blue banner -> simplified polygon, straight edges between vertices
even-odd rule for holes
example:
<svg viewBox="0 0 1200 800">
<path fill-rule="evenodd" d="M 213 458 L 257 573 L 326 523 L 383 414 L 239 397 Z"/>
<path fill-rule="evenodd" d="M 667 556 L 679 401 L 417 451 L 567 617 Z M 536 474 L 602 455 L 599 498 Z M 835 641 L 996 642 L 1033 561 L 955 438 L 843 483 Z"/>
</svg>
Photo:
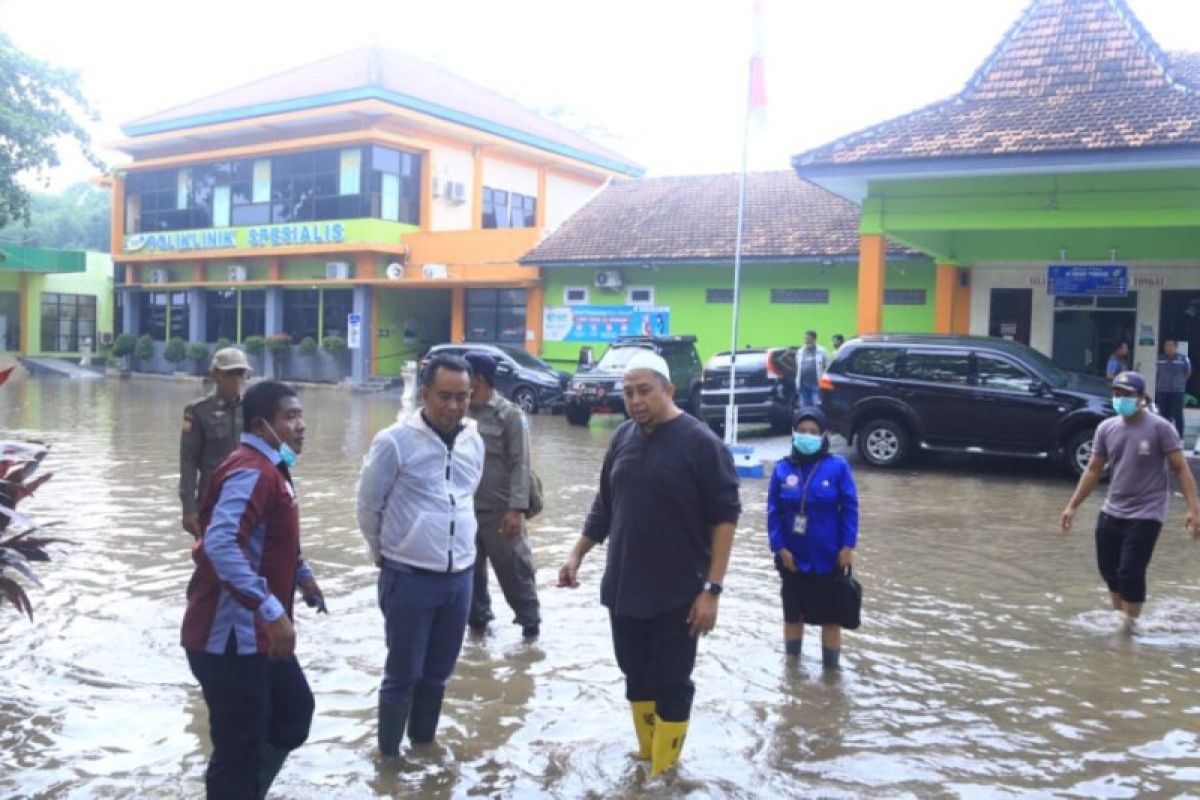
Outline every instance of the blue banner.
<svg viewBox="0 0 1200 800">
<path fill-rule="evenodd" d="M 1122 296 L 1128 293 L 1129 284 L 1127 267 L 1123 265 L 1050 265 L 1048 269 L 1047 290 L 1050 295 L 1077 296 L 1088 296 L 1099 295 Z"/>
<path fill-rule="evenodd" d="M 666 306 L 608 306 L 575 305 L 547 307 L 544 312 L 543 336 L 546 341 L 579 342 L 610 342 L 620 337 L 633 336 L 655 336 L 668 335 L 670 330 L 670 308 Z"/>
</svg>

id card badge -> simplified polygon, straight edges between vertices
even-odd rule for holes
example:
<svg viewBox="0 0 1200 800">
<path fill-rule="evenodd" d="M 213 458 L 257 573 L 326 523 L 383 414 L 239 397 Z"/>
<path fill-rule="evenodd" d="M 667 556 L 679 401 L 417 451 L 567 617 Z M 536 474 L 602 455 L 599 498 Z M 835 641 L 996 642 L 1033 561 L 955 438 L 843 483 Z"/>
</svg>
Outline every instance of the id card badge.
<svg viewBox="0 0 1200 800">
<path fill-rule="evenodd" d="M 796 514 L 794 525 L 794 533 L 798 535 L 805 535 L 807 527 L 807 517 L 803 514 Z"/>
</svg>

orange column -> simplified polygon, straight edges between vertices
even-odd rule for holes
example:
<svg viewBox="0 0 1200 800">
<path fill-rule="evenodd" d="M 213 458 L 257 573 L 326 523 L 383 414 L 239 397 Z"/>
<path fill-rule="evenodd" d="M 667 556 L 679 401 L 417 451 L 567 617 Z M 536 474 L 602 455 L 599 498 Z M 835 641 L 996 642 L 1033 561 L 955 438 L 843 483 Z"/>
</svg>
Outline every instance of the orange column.
<svg viewBox="0 0 1200 800">
<path fill-rule="evenodd" d="M 857 334 L 882 332 L 883 324 L 883 294 L 886 270 L 886 244 L 883 236 L 876 234 L 862 234 L 860 238 L 860 249 L 858 279 L 858 299 Z"/>
<path fill-rule="evenodd" d="M 271 257 L 268 261 L 268 280 L 275 282 L 282 281 L 283 276 L 282 261 L 281 257 Z"/>
<path fill-rule="evenodd" d="M 135 284 L 139 282 L 138 267 L 133 264 L 125 264 L 125 284 Z"/>
<path fill-rule="evenodd" d="M 19 300 L 20 304 L 19 311 L 19 351 L 21 355 L 26 356 L 30 355 L 29 343 L 30 339 L 29 302 L 30 302 L 28 273 L 22 272 L 19 279 Z"/>
<path fill-rule="evenodd" d="M 370 360 L 369 373 L 371 377 L 380 375 L 379 359 L 380 361 L 379 342 L 380 338 L 379 333 L 381 325 L 380 316 L 380 287 L 371 287 L 370 338 Z M 403 365 L 396 365 L 397 370 Z"/>
<path fill-rule="evenodd" d="M 970 309 L 971 305 L 970 272 L 964 268 L 959 268 L 954 283 L 953 320 L 951 332 L 956 334 L 967 335 L 970 331 Z"/>
<path fill-rule="evenodd" d="M 374 253 L 360 253 L 355 256 L 355 279 L 372 280 L 378 278 L 378 273 L 379 259 Z"/>
<path fill-rule="evenodd" d="M 544 288 L 540 285 L 527 289 L 526 316 L 526 327 L 527 333 L 525 343 L 525 348 L 535 355 L 540 355 L 542 344 L 542 333 L 544 302 Z M 533 333 L 530 339 L 529 333 Z"/>
<path fill-rule="evenodd" d="M 935 310 L 934 333 L 947 334 L 954 332 L 954 311 L 958 279 L 958 268 L 952 265 L 938 264 L 936 268 L 935 283 Z"/>
<path fill-rule="evenodd" d="M 483 150 L 477 146 L 474 152 L 472 196 L 472 204 L 471 208 L 472 218 L 472 230 L 482 230 L 483 179 Z"/>
<path fill-rule="evenodd" d="M 114 172 L 111 181 L 111 209 L 110 232 L 110 250 L 114 255 L 122 252 L 125 223 L 126 204 L 125 193 L 125 178 L 122 173 Z"/>
<path fill-rule="evenodd" d="M 198 262 L 193 268 L 192 281 L 196 283 L 202 283 L 206 282 L 206 262 Z"/>
<path fill-rule="evenodd" d="M 451 325 L 450 338 L 451 342 L 460 342 L 465 341 L 465 287 L 453 287 L 451 297 Z"/>
<path fill-rule="evenodd" d="M 419 226 L 422 231 L 430 231 L 432 226 L 432 205 L 433 201 L 432 192 L 433 165 L 430 151 L 426 151 L 422 159 L 421 190 L 421 203 L 419 211 Z"/>
<path fill-rule="evenodd" d="M 545 227 L 546 221 L 547 189 L 547 172 L 545 167 L 540 167 L 537 173 L 537 198 L 535 226 L 540 229 Z"/>
</svg>

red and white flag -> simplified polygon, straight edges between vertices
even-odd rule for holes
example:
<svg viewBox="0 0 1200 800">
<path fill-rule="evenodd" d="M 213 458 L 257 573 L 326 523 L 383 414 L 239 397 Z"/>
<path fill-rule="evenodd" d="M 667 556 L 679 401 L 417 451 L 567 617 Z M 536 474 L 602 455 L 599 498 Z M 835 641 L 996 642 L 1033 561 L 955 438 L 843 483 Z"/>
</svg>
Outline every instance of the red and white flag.
<svg viewBox="0 0 1200 800">
<path fill-rule="evenodd" d="M 765 50 L 764 41 L 763 21 L 765 0 L 752 0 L 752 19 L 753 49 L 750 64 L 747 108 L 749 115 L 761 124 L 765 122 L 766 92 L 764 54 Z"/>
</svg>

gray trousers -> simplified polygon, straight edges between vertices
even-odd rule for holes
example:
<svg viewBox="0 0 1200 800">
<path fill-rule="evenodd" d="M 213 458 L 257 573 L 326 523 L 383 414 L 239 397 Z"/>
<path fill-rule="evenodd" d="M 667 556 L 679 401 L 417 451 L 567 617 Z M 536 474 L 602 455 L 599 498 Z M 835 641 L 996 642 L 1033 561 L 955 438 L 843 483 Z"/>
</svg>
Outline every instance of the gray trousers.
<svg viewBox="0 0 1200 800">
<path fill-rule="evenodd" d="M 540 612 L 532 554 L 523 522 L 521 534 L 510 540 L 500 530 L 500 525 L 506 511 L 476 509 L 478 528 L 476 541 L 477 553 L 474 574 L 474 584 L 469 621 L 473 627 L 481 627 L 494 618 L 488 587 L 488 572 L 487 565 L 490 560 L 505 599 L 516 615 L 515 622 L 523 626 L 539 625 Z"/>
</svg>

